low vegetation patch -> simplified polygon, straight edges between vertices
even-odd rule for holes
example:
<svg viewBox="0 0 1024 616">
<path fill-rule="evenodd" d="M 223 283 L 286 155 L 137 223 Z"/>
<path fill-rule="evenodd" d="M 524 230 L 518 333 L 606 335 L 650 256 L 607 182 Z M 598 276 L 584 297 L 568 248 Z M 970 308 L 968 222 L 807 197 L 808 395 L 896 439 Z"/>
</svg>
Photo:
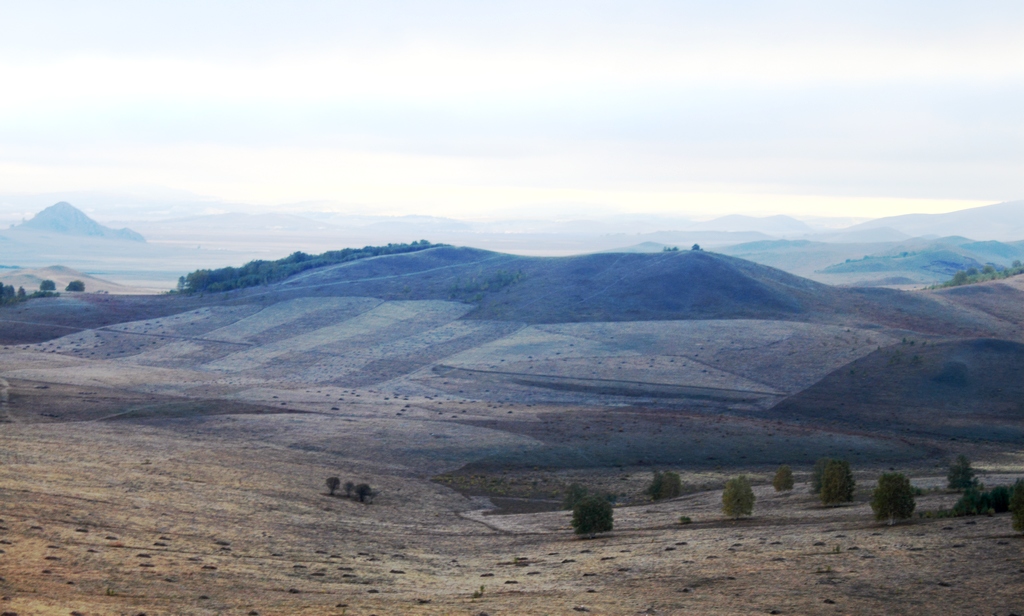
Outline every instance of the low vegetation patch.
<svg viewBox="0 0 1024 616">
<path fill-rule="evenodd" d="M 317 255 L 311 255 L 301 252 L 296 252 L 285 258 L 274 261 L 254 260 L 238 268 L 228 267 L 211 270 L 207 269 L 197 270 L 179 279 L 177 292 L 189 294 L 200 292 L 220 292 L 273 283 L 310 269 L 373 257 L 416 252 L 444 245 L 433 244 L 425 239 L 407 244 L 389 244 L 385 246 L 368 246 L 361 248 L 348 248 L 336 251 L 330 251 Z"/>
<path fill-rule="evenodd" d="M 45 280 L 41 285 L 41 289 L 30 294 L 25 291 L 24 287 L 18 287 L 17 289 L 12 285 L 5 285 L 0 281 L 0 305 L 7 305 L 19 303 L 30 299 L 42 297 L 52 297 L 60 294 L 54 292 L 55 286 L 52 281 Z"/>
<path fill-rule="evenodd" d="M 750 482 L 745 475 L 741 475 L 727 481 L 722 497 L 723 505 L 723 512 L 726 515 L 735 519 L 745 515 L 752 515 L 755 498 Z"/>
<path fill-rule="evenodd" d="M 930 288 L 934 289 L 960 286 L 995 280 L 1003 279 L 1022 274 L 1024 274 L 1024 264 L 1019 260 L 1015 260 L 1009 268 L 998 269 L 992 265 L 987 265 L 980 270 L 973 268 L 956 272 L 950 280 L 940 284 L 934 285 Z"/>
<path fill-rule="evenodd" d="M 575 533 L 579 535 L 586 535 L 592 539 L 597 533 L 612 531 L 613 527 L 613 508 L 611 503 L 606 499 L 595 496 L 587 496 L 577 503 L 573 510 L 573 515 L 571 523 Z"/>
<path fill-rule="evenodd" d="M 514 285 L 525 279 L 522 271 L 511 272 L 503 270 L 499 270 L 487 277 L 475 276 L 467 280 L 457 280 L 449 289 L 449 299 L 458 299 L 468 301 L 479 301 L 483 299 L 485 292 L 494 292 Z"/>
<path fill-rule="evenodd" d="M 655 472 L 651 483 L 646 490 L 646 494 L 656 501 L 665 499 L 676 498 L 682 494 L 682 487 L 681 478 L 678 473 L 671 471 L 664 472 Z"/>
</svg>

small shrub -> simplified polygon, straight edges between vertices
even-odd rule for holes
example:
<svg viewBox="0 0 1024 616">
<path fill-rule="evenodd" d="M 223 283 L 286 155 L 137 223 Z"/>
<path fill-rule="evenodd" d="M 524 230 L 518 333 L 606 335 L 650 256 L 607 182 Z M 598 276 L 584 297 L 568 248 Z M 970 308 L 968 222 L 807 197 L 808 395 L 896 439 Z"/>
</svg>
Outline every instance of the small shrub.
<svg viewBox="0 0 1024 616">
<path fill-rule="evenodd" d="M 781 465 L 778 469 L 773 479 L 772 484 L 776 492 L 789 491 L 793 489 L 794 485 L 794 480 L 791 468 L 787 465 Z"/>
<path fill-rule="evenodd" d="M 679 497 L 682 492 L 682 486 L 679 474 L 671 471 L 661 472 L 656 471 L 651 483 L 645 491 L 653 500 L 659 500 Z"/>
<path fill-rule="evenodd" d="M 692 519 L 689 517 L 684 515 L 679 518 L 679 524 L 683 525 L 687 525 L 692 523 Z"/>
<path fill-rule="evenodd" d="M 871 505 L 876 520 L 881 521 L 887 520 L 890 526 L 895 524 L 897 520 L 910 518 L 916 506 L 912 487 L 908 478 L 900 473 L 885 473 L 880 478 L 877 486 L 872 494 Z"/>
<path fill-rule="evenodd" d="M 356 485 L 354 490 L 359 502 L 365 502 L 370 501 L 372 503 L 373 491 L 370 485 L 365 483 Z"/>
<path fill-rule="evenodd" d="M 820 494 L 821 502 L 825 505 L 835 505 L 852 501 L 855 488 L 855 483 L 849 463 L 844 460 L 830 460 L 825 468 Z"/>
<path fill-rule="evenodd" d="M 723 492 L 722 498 L 723 502 L 723 511 L 728 517 L 737 518 L 743 515 L 750 515 L 752 514 L 755 497 L 748 479 L 744 474 L 728 481 Z"/>
<path fill-rule="evenodd" d="M 574 508 L 571 524 L 576 535 L 588 535 L 591 539 L 598 533 L 610 531 L 613 529 L 613 509 L 611 504 L 608 500 L 595 496 L 587 496 L 578 502 Z"/>
<path fill-rule="evenodd" d="M 956 459 L 950 467 L 947 477 L 948 481 L 948 488 L 953 490 L 964 491 L 976 487 L 978 483 L 974 472 L 968 459 L 965 455 L 961 454 Z"/>
<path fill-rule="evenodd" d="M 355 488 L 355 484 L 351 481 L 349 481 L 344 484 L 344 489 L 347 497 L 351 497 L 353 492 Z"/>
</svg>

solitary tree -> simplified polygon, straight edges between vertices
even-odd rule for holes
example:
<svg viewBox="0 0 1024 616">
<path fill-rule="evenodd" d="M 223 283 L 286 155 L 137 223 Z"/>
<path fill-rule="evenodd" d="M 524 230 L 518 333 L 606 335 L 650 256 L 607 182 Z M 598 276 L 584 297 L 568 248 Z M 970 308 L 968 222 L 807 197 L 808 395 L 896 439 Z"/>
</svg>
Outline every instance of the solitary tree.
<svg viewBox="0 0 1024 616">
<path fill-rule="evenodd" d="M 787 465 L 781 465 L 778 469 L 773 479 L 772 484 L 776 492 L 788 491 L 792 490 L 794 486 L 794 480 L 791 468 Z"/>
<path fill-rule="evenodd" d="M 830 458 L 821 458 L 816 461 L 812 471 L 810 486 L 811 494 L 820 494 L 821 491 L 825 468 L 831 460 Z"/>
<path fill-rule="evenodd" d="M 326 485 L 329 490 L 329 495 L 333 496 L 338 488 L 340 487 L 341 483 L 340 479 L 337 477 L 330 477 L 326 479 Z"/>
<path fill-rule="evenodd" d="M 822 503 L 826 505 L 834 505 L 852 501 L 855 488 L 855 483 L 849 463 L 844 460 L 831 460 L 825 467 L 820 495 Z"/>
<path fill-rule="evenodd" d="M 54 281 L 47 279 L 41 281 L 39 289 L 44 292 L 51 291 L 56 291 L 56 286 Z"/>
<path fill-rule="evenodd" d="M 588 496 L 588 489 L 584 486 L 578 483 L 572 483 L 566 490 L 563 505 L 566 510 L 574 510 L 577 504 L 582 500 Z"/>
<path fill-rule="evenodd" d="M 613 530 L 613 509 L 611 503 L 606 499 L 595 496 L 587 496 L 580 500 L 573 509 L 572 526 L 576 535 L 586 535 L 592 538 L 598 533 Z"/>
<path fill-rule="evenodd" d="M 357 497 L 360 502 L 365 502 L 368 500 L 372 501 L 373 492 L 371 486 L 365 483 L 362 483 L 355 486 L 355 493 Z"/>
<path fill-rule="evenodd" d="M 750 515 L 752 514 L 755 497 L 748 479 L 745 475 L 742 475 L 727 481 L 722 497 L 723 505 L 723 512 L 728 516 L 735 518 L 745 515 Z"/>
<path fill-rule="evenodd" d="M 65 290 L 73 292 L 85 292 L 85 284 L 80 280 L 72 280 L 67 286 Z"/>
<path fill-rule="evenodd" d="M 1013 529 L 1024 532 L 1024 480 L 1018 480 L 1014 486 L 1010 501 L 1009 508 L 1012 513 Z"/>
<path fill-rule="evenodd" d="M 913 489 L 908 478 L 900 473 L 885 473 L 879 479 L 878 484 L 872 495 L 871 504 L 876 520 L 881 521 L 888 520 L 888 525 L 894 525 L 897 520 L 906 519 L 911 517 L 916 506 Z"/>
<path fill-rule="evenodd" d="M 977 485 L 977 480 L 974 472 L 968 459 L 965 455 L 961 454 L 956 459 L 950 467 L 947 477 L 949 489 L 961 491 L 967 490 Z"/>
<path fill-rule="evenodd" d="M 351 481 L 349 481 L 344 484 L 344 489 L 347 497 L 351 497 L 352 493 L 355 488 L 355 484 Z"/>
<path fill-rule="evenodd" d="M 661 472 L 656 471 L 651 483 L 645 492 L 654 500 L 659 500 L 678 497 L 682 492 L 681 478 L 679 474 L 671 471 Z"/>
</svg>

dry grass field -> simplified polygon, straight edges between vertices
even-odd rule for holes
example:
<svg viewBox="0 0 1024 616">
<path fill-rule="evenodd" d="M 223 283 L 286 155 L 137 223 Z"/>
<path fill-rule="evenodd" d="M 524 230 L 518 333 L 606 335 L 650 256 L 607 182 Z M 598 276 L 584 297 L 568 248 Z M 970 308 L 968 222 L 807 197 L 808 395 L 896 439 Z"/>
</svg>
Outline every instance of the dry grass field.
<svg viewBox="0 0 1024 616">
<path fill-rule="evenodd" d="M 673 501 L 616 508 L 616 531 L 590 541 L 573 538 L 564 512 L 486 516 L 478 503 L 428 479 L 430 473 L 457 466 L 466 456 L 449 450 L 451 437 L 484 437 L 447 428 L 448 440 L 424 439 L 418 455 L 397 455 L 417 430 L 365 415 L 367 409 L 353 409 L 342 418 L 303 414 L 206 416 L 202 419 L 6 424 L 2 439 L 0 544 L 0 609 L 17 614 L 534 614 L 653 614 L 1020 613 L 1024 572 L 1021 536 L 1010 531 L 1007 516 L 946 520 L 917 520 L 892 528 L 874 523 L 864 500 L 874 471 L 859 473 L 862 487 L 853 506 L 823 509 L 800 483 L 792 494 L 777 495 L 769 486 L 758 487 L 754 517 L 732 522 L 720 514 L 720 490 L 702 488 Z M 371 505 L 326 495 L 322 478 L 334 475 L 373 484 L 380 492 Z M 633 471 L 604 479 L 638 492 L 650 473 Z M 922 511 L 951 505 L 956 495 L 939 492 L 918 499 Z M 687 484 L 716 485 L 725 473 L 683 474 Z M 914 473 L 922 486 L 940 483 L 933 476 Z M 677 525 L 678 515 L 690 515 L 693 525 Z"/>
<path fill-rule="evenodd" d="M 922 488 L 918 511 L 948 509 L 959 496 L 941 489 L 950 455 L 968 453 L 990 486 L 1024 477 L 1020 432 L 1021 315 L 1015 305 L 1019 283 L 908 296 L 833 290 L 735 260 L 716 261 L 710 290 L 685 291 L 687 276 L 712 257 L 650 257 L 649 274 L 674 266 L 683 297 L 642 312 L 639 299 L 613 315 L 616 300 L 632 293 L 665 294 L 623 281 L 631 265 L 618 257 L 560 262 L 542 272 L 543 261 L 451 249 L 314 270 L 274 286 L 206 296 L 62 297 L 5 308 L 0 320 L 0 614 L 650 614 L 1023 614 L 1024 541 L 1006 516 L 911 520 L 891 528 L 874 522 L 867 501 L 875 479 L 889 469 L 903 470 Z M 590 541 L 575 538 L 559 502 L 572 482 L 616 496 L 615 530 Z M 853 504 L 825 509 L 807 491 L 809 469 L 820 456 L 850 459 L 860 485 Z M 722 485 L 740 472 L 752 477 L 758 499 L 752 518 L 730 521 L 720 512 Z M 502 288 L 468 299 L 450 292 L 455 282 L 518 266 L 531 269 L 521 287 Z M 655 470 L 676 470 L 683 476 L 684 496 L 653 504 L 643 493 Z M 377 489 L 372 504 L 327 494 L 323 481 L 332 475 Z M 793 464 L 799 485 L 792 493 L 776 494 L 767 482 L 781 463 Z M 561 270 L 591 283 L 556 292 Z M 772 299 L 760 319 L 753 316 L 764 297 Z M 589 312 L 573 307 L 592 296 Z"/>
</svg>

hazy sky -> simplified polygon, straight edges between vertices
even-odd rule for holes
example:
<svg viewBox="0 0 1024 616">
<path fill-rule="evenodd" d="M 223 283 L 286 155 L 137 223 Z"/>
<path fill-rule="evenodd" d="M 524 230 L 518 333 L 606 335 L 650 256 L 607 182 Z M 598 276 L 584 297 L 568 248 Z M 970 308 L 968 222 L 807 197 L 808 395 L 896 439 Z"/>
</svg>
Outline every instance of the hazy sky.
<svg viewBox="0 0 1024 616">
<path fill-rule="evenodd" d="M 487 217 L 515 212 L 552 212 L 561 207 L 688 214 L 747 212 L 874 216 L 913 211 L 942 211 L 1024 197 L 1024 2 L 1003 2 L 637 2 L 447 2 L 216 2 L 0 1 L 0 193 L 26 193 L 89 190 L 140 191 L 161 187 L 262 206 L 324 199 L 350 211 Z"/>
</svg>

